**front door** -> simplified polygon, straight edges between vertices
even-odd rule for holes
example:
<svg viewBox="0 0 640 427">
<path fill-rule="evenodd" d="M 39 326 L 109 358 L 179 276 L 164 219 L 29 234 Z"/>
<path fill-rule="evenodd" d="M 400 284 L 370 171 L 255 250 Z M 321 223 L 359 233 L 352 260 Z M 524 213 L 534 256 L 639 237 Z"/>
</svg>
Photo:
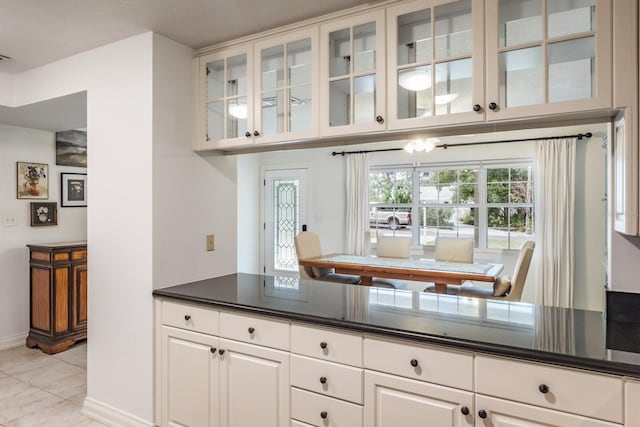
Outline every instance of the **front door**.
<svg viewBox="0 0 640 427">
<path fill-rule="evenodd" d="M 265 195 L 264 199 L 265 225 L 264 272 L 269 275 L 294 276 L 298 275 L 298 267 L 294 241 L 294 237 L 301 231 L 307 220 L 307 169 L 291 169 L 287 170 L 265 170 L 264 189 Z"/>
</svg>

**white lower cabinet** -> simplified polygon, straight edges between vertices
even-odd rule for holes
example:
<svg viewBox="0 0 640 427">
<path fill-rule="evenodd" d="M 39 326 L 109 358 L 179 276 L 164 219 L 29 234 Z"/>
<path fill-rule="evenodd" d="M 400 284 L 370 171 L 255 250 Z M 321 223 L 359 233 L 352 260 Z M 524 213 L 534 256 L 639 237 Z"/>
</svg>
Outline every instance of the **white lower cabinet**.
<svg viewBox="0 0 640 427">
<path fill-rule="evenodd" d="M 298 421 L 319 427 L 361 427 L 363 415 L 362 412 L 362 406 L 296 388 L 291 388 L 291 418 Z"/>
<path fill-rule="evenodd" d="M 558 411 L 533 406 L 485 396 L 476 394 L 476 427 L 621 427 L 621 425 Z"/>
<path fill-rule="evenodd" d="M 281 351 L 225 339 L 220 339 L 220 349 L 224 351 L 220 358 L 220 407 L 221 425 L 227 427 L 243 427 L 252 426 L 275 427 L 285 427 L 289 425 L 289 356 L 288 352 Z"/>
<path fill-rule="evenodd" d="M 398 426 L 409 427 L 435 426 L 442 427 L 461 427 L 474 425 L 473 408 L 473 393 L 387 374 L 365 371 L 365 400 L 364 423 L 365 427 L 394 427 Z"/>
<path fill-rule="evenodd" d="M 634 381 L 627 381 L 625 385 L 625 426 L 628 427 L 640 426 L 640 382 Z"/>
<path fill-rule="evenodd" d="M 171 327 L 162 326 L 162 365 L 161 369 L 162 397 L 161 426 L 203 426 L 216 427 L 220 425 L 218 410 L 211 410 L 211 403 L 219 401 L 219 378 L 218 373 L 219 361 L 217 352 L 218 344 L 217 337 Z"/>
</svg>

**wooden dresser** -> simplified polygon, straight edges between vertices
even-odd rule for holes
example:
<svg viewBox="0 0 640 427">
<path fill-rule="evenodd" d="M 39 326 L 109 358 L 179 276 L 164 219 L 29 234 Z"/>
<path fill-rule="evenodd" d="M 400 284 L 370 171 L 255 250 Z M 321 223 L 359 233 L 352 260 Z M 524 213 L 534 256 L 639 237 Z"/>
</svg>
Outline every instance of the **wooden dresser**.
<svg viewBox="0 0 640 427">
<path fill-rule="evenodd" d="M 87 242 L 63 242 L 47 244 L 27 244 L 30 251 L 30 330 L 25 344 L 30 348 L 39 347 L 44 353 L 53 354 L 66 350 L 78 340 L 86 339 L 87 323 L 87 293 L 88 289 L 87 268 Z"/>
</svg>

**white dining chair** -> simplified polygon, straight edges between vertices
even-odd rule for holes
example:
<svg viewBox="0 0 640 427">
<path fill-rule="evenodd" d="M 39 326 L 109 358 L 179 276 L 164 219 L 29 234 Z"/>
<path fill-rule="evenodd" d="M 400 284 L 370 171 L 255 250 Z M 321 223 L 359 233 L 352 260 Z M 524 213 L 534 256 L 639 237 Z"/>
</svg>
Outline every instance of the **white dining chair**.
<svg viewBox="0 0 640 427">
<path fill-rule="evenodd" d="M 435 260 L 441 262 L 473 263 L 473 257 L 474 239 L 470 238 L 458 238 L 438 237 L 435 248 Z"/>
<path fill-rule="evenodd" d="M 333 268 L 328 268 L 312 267 L 299 265 L 299 269 L 300 277 L 304 279 L 311 279 L 334 282 L 349 284 L 360 284 L 360 277 L 355 275 L 337 274 Z M 294 237 L 297 258 L 301 259 L 319 256 L 323 255 L 319 235 L 315 233 L 307 231 L 303 231 Z"/>
<path fill-rule="evenodd" d="M 410 238 L 406 237 L 397 237 L 383 236 L 378 238 L 376 246 L 376 254 L 378 257 L 385 258 L 408 259 L 410 258 Z M 395 279 L 373 277 L 372 282 L 372 286 L 391 288 L 401 288 L 406 287 L 406 282 L 401 280 Z"/>
</svg>

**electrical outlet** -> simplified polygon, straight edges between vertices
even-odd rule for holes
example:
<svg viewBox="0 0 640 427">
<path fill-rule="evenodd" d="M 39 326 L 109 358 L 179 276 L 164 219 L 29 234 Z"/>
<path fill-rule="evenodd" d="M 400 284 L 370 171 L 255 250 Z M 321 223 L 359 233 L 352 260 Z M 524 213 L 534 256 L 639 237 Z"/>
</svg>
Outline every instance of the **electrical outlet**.
<svg viewBox="0 0 640 427">
<path fill-rule="evenodd" d="M 2 225 L 5 227 L 13 227 L 17 225 L 17 221 L 15 216 L 9 215 L 7 216 L 2 216 Z"/>
<path fill-rule="evenodd" d="M 206 247 L 207 251 L 214 251 L 215 249 L 215 242 L 213 233 L 208 235 L 206 235 Z"/>
</svg>

